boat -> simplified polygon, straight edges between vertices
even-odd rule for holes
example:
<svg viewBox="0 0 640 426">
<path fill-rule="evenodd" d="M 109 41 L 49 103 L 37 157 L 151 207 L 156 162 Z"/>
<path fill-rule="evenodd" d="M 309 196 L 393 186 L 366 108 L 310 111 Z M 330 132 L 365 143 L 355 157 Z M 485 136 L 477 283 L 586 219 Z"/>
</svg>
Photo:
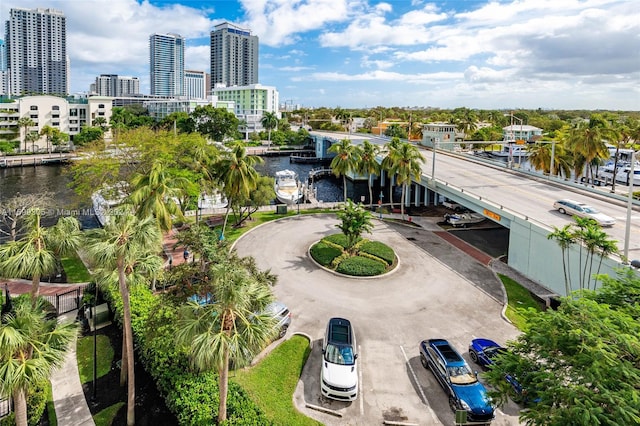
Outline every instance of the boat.
<svg viewBox="0 0 640 426">
<path fill-rule="evenodd" d="M 287 169 L 287 170 L 276 171 L 274 189 L 279 202 L 287 204 L 294 204 L 299 203 L 303 196 L 303 192 L 301 188 L 301 184 L 299 180 L 296 172 Z"/>
<path fill-rule="evenodd" d="M 227 207 L 227 200 L 222 193 L 218 191 L 215 191 L 211 194 L 207 194 L 203 193 L 198 201 L 198 209 L 203 210 L 209 210 L 225 208 Z"/>
<path fill-rule="evenodd" d="M 494 157 L 510 158 L 529 157 L 530 153 L 527 148 L 527 145 L 522 145 L 514 143 L 515 142 L 509 143 L 507 142 L 501 145 L 501 149 L 498 151 L 488 151 L 489 154 Z"/>
<path fill-rule="evenodd" d="M 599 167 L 597 173 L 597 177 L 605 182 L 607 185 L 612 183 L 614 179 L 618 182 L 628 185 L 630 179 L 629 176 L 631 172 L 631 163 L 627 162 L 619 162 L 616 169 L 613 162 L 610 161 L 603 166 Z M 637 161 L 634 165 L 632 186 L 640 186 L 640 163 Z"/>
<path fill-rule="evenodd" d="M 113 186 L 106 187 L 92 194 L 91 198 L 92 200 L 94 215 L 102 227 L 109 223 L 110 216 L 116 212 L 117 207 L 121 206 L 126 196 L 125 183 L 121 183 Z"/>
<path fill-rule="evenodd" d="M 483 215 L 473 212 L 466 212 L 462 213 L 445 214 L 444 217 L 445 221 L 454 227 L 465 227 L 471 224 L 479 223 L 485 220 L 485 218 Z"/>
</svg>

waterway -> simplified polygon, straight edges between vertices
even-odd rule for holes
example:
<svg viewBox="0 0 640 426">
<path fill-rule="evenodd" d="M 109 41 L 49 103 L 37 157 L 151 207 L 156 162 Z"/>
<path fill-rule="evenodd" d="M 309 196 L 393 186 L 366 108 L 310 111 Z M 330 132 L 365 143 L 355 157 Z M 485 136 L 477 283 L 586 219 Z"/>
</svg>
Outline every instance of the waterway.
<svg viewBox="0 0 640 426">
<path fill-rule="evenodd" d="M 17 195 L 50 193 L 54 203 L 46 208 L 45 225 L 52 224 L 59 216 L 70 215 L 75 215 L 85 229 L 95 228 L 99 226 L 92 210 L 91 200 L 87 198 L 81 198 L 70 188 L 71 178 L 65 165 L 42 165 L 21 167 L 0 168 L 0 209 L 4 201 Z M 274 176 L 276 171 L 284 169 L 294 170 L 305 184 L 310 170 L 319 165 L 290 163 L 288 155 L 282 157 L 264 157 L 264 164 L 255 167 L 262 174 Z M 342 200 L 342 181 L 331 176 L 315 181 L 314 185 L 317 189 L 317 199 L 328 202 Z"/>
</svg>

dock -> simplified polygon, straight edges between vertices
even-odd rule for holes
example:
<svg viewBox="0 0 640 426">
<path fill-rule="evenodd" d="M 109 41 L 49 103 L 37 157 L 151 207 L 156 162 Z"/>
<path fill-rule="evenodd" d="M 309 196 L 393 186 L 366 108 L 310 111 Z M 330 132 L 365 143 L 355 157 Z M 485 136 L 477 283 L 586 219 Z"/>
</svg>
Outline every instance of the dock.
<svg viewBox="0 0 640 426">
<path fill-rule="evenodd" d="M 6 156 L 0 157 L 0 168 L 16 167 L 35 166 L 50 164 L 57 164 L 69 162 L 75 154 L 71 153 L 53 153 L 49 154 L 22 155 Z"/>
</svg>

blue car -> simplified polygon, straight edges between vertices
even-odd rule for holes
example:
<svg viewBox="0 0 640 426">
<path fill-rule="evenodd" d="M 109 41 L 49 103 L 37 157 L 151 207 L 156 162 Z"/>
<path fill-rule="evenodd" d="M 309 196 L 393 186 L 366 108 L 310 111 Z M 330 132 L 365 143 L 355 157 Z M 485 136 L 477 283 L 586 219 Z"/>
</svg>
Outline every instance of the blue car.
<svg viewBox="0 0 640 426">
<path fill-rule="evenodd" d="M 423 367 L 430 369 L 439 383 L 448 395 L 450 408 L 454 411 L 459 410 L 467 410 L 467 420 L 471 422 L 485 422 L 490 423 L 494 416 L 494 408 L 485 388 L 478 380 L 477 376 L 458 352 L 445 339 L 429 339 L 421 342 L 419 347 L 420 351 L 420 359 Z"/>
<path fill-rule="evenodd" d="M 477 338 L 472 340 L 469 346 L 469 354 L 471 359 L 477 364 L 488 369 L 493 365 L 496 355 L 507 350 L 494 341 L 489 339 L 481 338 Z M 512 387 L 518 400 L 519 399 L 526 403 L 529 400 L 527 391 L 523 389 L 520 383 L 510 374 L 505 375 L 505 379 Z M 537 399 L 533 399 L 534 403 Z"/>
</svg>

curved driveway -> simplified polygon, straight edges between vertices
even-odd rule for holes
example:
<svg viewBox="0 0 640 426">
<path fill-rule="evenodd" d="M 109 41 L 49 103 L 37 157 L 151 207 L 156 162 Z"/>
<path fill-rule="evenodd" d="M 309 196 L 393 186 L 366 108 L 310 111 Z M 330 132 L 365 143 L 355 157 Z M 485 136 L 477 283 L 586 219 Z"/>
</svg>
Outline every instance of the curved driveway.
<svg viewBox="0 0 640 426">
<path fill-rule="evenodd" d="M 236 242 L 235 248 L 241 256 L 253 256 L 260 268 L 269 269 L 279 277 L 274 292 L 277 298 L 287 304 L 293 315 L 290 332 L 304 332 L 312 337 L 313 350 L 304 369 L 294 398 L 299 410 L 328 425 L 362 425 L 381 424 L 385 421 L 424 425 L 453 423 L 453 418 L 444 393 L 431 374 L 421 367 L 418 357 L 418 344 L 423 339 L 439 337 L 446 338 L 464 355 L 472 337 L 489 337 L 501 343 L 516 336 L 518 331 L 500 317 L 501 304 L 480 290 L 465 278 L 409 241 L 385 223 L 376 220 L 373 234 L 364 237 L 384 242 L 395 249 L 400 261 L 396 270 L 386 276 L 370 279 L 353 279 L 341 277 L 319 268 L 308 256 L 307 251 L 312 244 L 329 234 L 338 232 L 336 215 L 303 215 L 269 222 L 249 232 Z M 354 403 L 326 400 L 320 396 L 320 348 L 327 320 L 334 316 L 342 316 L 353 322 L 359 348 L 360 394 Z M 343 418 L 305 408 L 306 403 L 337 411 Z M 516 417 L 499 414 L 494 424 L 517 424 Z"/>
</svg>

